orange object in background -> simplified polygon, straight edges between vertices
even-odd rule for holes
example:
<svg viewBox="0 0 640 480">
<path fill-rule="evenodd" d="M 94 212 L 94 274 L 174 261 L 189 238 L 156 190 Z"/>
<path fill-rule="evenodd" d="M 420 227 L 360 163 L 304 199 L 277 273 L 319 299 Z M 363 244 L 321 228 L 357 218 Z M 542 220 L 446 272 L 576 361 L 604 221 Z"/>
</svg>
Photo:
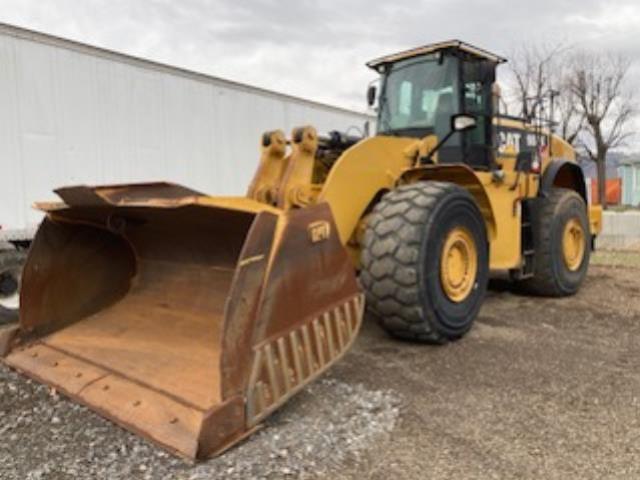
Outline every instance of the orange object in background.
<svg viewBox="0 0 640 480">
<path fill-rule="evenodd" d="M 613 179 L 607 179 L 605 186 L 606 199 L 607 205 L 619 205 L 621 202 L 622 182 L 622 178 L 615 178 Z M 591 185 L 591 197 L 594 203 L 601 204 L 598 189 L 597 179 L 594 178 L 590 183 Z"/>
</svg>

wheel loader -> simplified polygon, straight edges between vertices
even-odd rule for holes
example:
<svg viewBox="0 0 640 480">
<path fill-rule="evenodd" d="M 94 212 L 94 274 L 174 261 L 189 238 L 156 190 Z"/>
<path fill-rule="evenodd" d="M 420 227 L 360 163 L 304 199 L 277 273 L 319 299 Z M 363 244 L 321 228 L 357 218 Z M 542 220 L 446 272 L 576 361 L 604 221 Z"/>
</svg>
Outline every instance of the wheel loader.
<svg viewBox="0 0 640 480">
<path fill-rule="evenodd" d="M 345 354 L 356 337 L 365 311 L 394 337 L 437 344 L 457 340 L 469 331 L 482 303 L 490 272 L 508 272 L 516 287 L 536 295 L 561 296 L 575 294 L 586 276 L 593 239 L 601 229 L 601 210 L 588 204 L 585 182 L 570 145 L 535 121 L 500 115 L 495 73 L 503 58 L 460 41 L 450 41 L 385 56 L 367 64 L 380 75 L 380 86 L 368 89 L 369 103 L 377 103 L 377 132 L 371 138 L 357 138 L 336 132 L 321 137 L 312 126 L 294 129 L 289 139 L 279 130 L 263 134 L 259 166 L 245 198 L 214 197 L 170 183 L 60 188 L 61 202 L 37 204 L 46 214 L 33 243 L 23 272 L 19 326 L 0 334 L 0 352 L 8 365 L 52 387 L 128 429 L 183 457 L 194 459 L 216 455 L 258 429 L 263 419 Z"/>
</svg>

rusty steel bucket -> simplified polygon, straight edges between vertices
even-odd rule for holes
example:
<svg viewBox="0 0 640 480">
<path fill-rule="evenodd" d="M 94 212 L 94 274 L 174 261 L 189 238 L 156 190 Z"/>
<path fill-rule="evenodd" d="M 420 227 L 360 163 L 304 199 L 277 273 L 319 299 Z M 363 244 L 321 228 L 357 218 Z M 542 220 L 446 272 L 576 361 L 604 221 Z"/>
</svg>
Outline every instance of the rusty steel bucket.
<svg viewBox="0 0 640 480">
<path fill-rule="evenodd" d="M 8 365 L 86 405 L 102 415 L 177 454 L 192 459 L 215 455 L 245 437 L 272 411 L 338 359 L 352 344 L 362 320 L 363 302 L 348 256 L 339 239 L 327 204 L 287 212 L 244 198 L 215 198 L 175 185 L 162 183 L 105 187 L 74 187 L 57 190 L 64 203 L 39 205 L 47 214 L 36 235 L 23 272 L 20 326 L 0 334 L 0 347 Z"/>
</svg>

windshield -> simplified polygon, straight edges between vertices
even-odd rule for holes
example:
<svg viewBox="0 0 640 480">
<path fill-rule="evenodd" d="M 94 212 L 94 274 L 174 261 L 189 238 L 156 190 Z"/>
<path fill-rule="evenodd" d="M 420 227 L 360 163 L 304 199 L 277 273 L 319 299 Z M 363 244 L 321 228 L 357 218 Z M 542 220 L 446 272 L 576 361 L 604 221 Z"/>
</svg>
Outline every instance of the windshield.
<svg viewBox="0 0 640 480">
<path fill-rule="evenodd" d="M 416 133 L 421 136 L 430 133 L 435 133 L 439 136 L 447 133 L 450 127 L 450 117 L 459 111 L 456 92 L 457 84 L 457 60 L 446 55 L 440 62 L 437 55 L 431 55 L 406 60 L 393 65 L 386 76 L 380 103 L 379 126 L 379 133 Z"/>
</svg>

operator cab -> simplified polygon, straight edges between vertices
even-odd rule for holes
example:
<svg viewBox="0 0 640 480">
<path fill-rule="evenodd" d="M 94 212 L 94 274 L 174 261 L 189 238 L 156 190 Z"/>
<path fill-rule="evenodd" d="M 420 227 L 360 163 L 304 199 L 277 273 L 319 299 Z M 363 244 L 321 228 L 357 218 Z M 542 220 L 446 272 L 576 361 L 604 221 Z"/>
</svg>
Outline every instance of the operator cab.
<svg viewBox="0 0 640 480">
<path fill-rule="evenodd" d="M 439 143 L 437 149 L 439 163 L 465 163 L 477 169 L 489 169 L 493 161 L 493 108 L 492 89 L 497 65 L 506 61 L 502 58 L 461 41 L 448 41 L 414 49 L 373 60 L 366 65 L 381 74 L 381 89 L 378 101 L 377 134 L 421 138 L 432 134 L 436 136 Z M 370 106 L 374 103 L 377 95 L 376 86 L 371 86 L 367 95 Z M 457 124 L 466 126 L 458 129 Z"/>
</svg>

